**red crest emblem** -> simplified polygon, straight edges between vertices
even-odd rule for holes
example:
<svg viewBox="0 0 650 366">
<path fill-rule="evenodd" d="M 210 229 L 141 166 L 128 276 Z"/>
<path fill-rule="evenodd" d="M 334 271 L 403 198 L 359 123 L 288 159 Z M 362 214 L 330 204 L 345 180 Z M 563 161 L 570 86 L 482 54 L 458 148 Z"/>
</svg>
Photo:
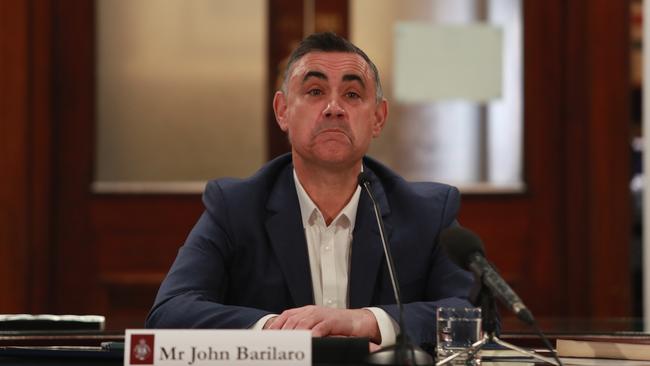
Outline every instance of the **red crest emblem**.
<svg viewBox="0 0 650 366">
<path fill-rule="evenodd" d="M 137 365 L 154 365 L 154 334 L 131 334 L 131 341 L 130 364 Z"/>
</svg>

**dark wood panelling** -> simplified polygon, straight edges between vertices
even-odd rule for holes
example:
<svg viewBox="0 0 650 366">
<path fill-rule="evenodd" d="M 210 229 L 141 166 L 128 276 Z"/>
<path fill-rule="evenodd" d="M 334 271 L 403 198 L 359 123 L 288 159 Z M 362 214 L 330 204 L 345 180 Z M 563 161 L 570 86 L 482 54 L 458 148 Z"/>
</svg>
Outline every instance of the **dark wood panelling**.
<svg viewBox="0 0 650 366">
<path fill-rule="evenodd" d="M 30 152 L 29 179 L 30 194 L 28 200 L 28 205 L 31 209 L 29 233 L 30 233 L 28 280 L 30 290 L 28 311 L 34 313 L 50 313 L 53 295 L 52 270 L 52 234 L 51 230 L 52 210 L 52 132 L 51 101 L 51 0 L 31 0 L 30 5 L 30 68 L 31 72 L 30 115 L 30 121 L 28 147 Z"/>
<path fill-rule="evenodd" d="M 106 329 L 113 330 L 120 330 L 130 328 L 143 328 L 146 317 L 155 297 L 162 278 L 158 278 L 157 284 L 149 283 L 143 283 L 140 278 L 126 277 L 123 283 L 108 282 L 101 285 L 106 293 L 106 306 L 109 316 L 106 322 Z"/>
<path fill-rule="evenodd" d="M 528 272 L 527 254 L 530 228 L 529 210 L 530 205 L 527 199 L 515 195 L 506 197 L 472 196 L 464 196 L 459 218 L 461 224 L 476 232 L 483 240 L 488 258 L 492 261 L 502 275 L 523 298 L 528 298 L 534 294 L 528 284 Z M 504 230 L 504 223 L 508 223 L 508 230 Z M 498 205 L 499 209 L 494 209 Z"/>
<path fill-rule="evenodd" d="M 585 31 L 579 32 L 569 32 L 567 24 L 564 48 L 565 53 L 572 63 L 567 63 L 566 68 L 563 92 L 566 99 L 571 100 L 571 104 L 564 106 L 565 119 L 566 123 L 565 133 L 562 143 L 566 154 L 570 153 L 572 158 L 565 166 L 563 173 L 566 177 L 565 190 L 565 199 L 571 199 L 572 205 L 566 206 L 566 241 L 572 245 L 567 245 L 566 253 L 568 258 L 577 258 L 571 264 L 572 270 L 567 273 L 567 283 L 566 296 L 572 294 L 573 300 L 567 304 L 569 313 L 573 315 L 580 315 L 589 310 L 591 300 L 589 294 L 589 274 L 592 268 L 591 263 L 593 259 L 589 250 L 589 228 L 585 223 L 585 219 L 589 214 L 589 188 L 583 185 L 583 179 L 589 175 L 588 164 L 588 150 L 583 148 L 589 144 L 589 130 L 585 128 L 585 113 L 589 104 L 588 95 L 583 88 L 588 87 L 587 73 L 583 72 L 585 46 L 588 42 L 588 35 Z M 586 29 L 586 17 L 580 15 L 585 10 L 568 5 L 568 16 L 575 19 L 572 28 L 576 30 Z"/>
<path fill-rule="evenodd" d="M 50 18 L 50 1 L 25 1 L 0 2 L 0 97 L 0 201 L 2 205 L 0 211 L 0 291 L 9 296 L 0 296 L 0 312 L 44 312 L 49 309 L 50 289 L 50 216 L 51 184 L 50 139 L 51 123 L 49 111 L 50 81 L 49 56 Z"/>
<path fill-rule="evenodd" d="M 268 65 L 267 74 L 268 80 L 267 89 L 268 93 L 267 114 L 267 153 L 269 157 L 274 157 L 290 151 L 290 146 L 285 135 L 277 125 L 271 102 L 275 93 L 279 89 L 288 58 L 292 50 L 303 37 L 303 2 L 294 0 L 268 0 L 269 16 L 267 40 L 268 54 Z"/>
<path fill-rule="evenodd" d="M 530 222 L 526 240 L 519 245 L 528 249 L 524 262 L 529 291 L 526 298 L 538 316 L 562 314 L 563 306 L 571 300 L 564 296 L 564 278 L 566 266 L 563 253 L 564 243 L 562 235 L 564 228 L 562 185 L 562 165 L 565 158 L 561 144 L 561 136 L 564 134 L 562 108 L 565 102 L 560 91 L 563 73 L 562 66 L 562 46 L 564 14 L 563 0 L 540 3 L 524 1 L 524 96 L 524 166 L 525 170 L 524 175 L 528 190 L 527 194 L 530 204 L 528 215 Z"/>
<path fill-rule="evenodd" d="M 92 243 L 89 208 L 92 197 L 90 190 L 94 149 L 94 73 L 95 69 L 94 48 L 95 30 L 93 1 L 77 0 L 55 1 L 52 8 L 53 43 L 52 113 L 57 129 L 53 137 L 54 145 L 54 172 L 55 178 L 53 188 L 55 214 L 53 218 L 54 252 L 54 282 L 56 291 L 54 311 L 66 313 L 96 313 L 101 304 L 98 286 L 97 253 Z"/>
<path fill-rule="evenodd" d="M 0 2 L 0 69 L 0 177 L 0 279 L 0 289 L 4 290 L 0 298 L 0 312 L 17 312 L 28 307 L 27 256 L 27 248 L 29 244 L 29 208 L 27 204 L 29 179 L 28 175 L 29 157 L 28 145 L 29 111 L 29 41 L 28 37 L 29 17 L 28 3 L 24 1 L 8 2 Z"/>
<path fill-rule="evenodd" d="M 98 265 L 101 276 L 125 272 L 130 273 L 166 273 L 179 248 L 203 211 L 203 207 L 200 195 L 100 195 L 93 198 L 91 214 L 93 241 L 97 248 L 99 259 Z"/>
<path fill-rule="evenodd" d="M 582 286 L 587 291 L 585 308 L 572 308 L 575 314 L 589 314 L 596 317 L 629 315 L 631 311 L 629 261 L 631 206 L 629 187 L 630 172 L 629 131 L 630 126 L 629 109 L 630 98 L 629 67 L 629 1 L 583 0 L 567 2 L 569 17 L 580 21 L 567 24 L 567 41 L 565 45 L 567 54 L 566 85 L 568 96 L 576 104 L 566 105 L 569 131 L 565 136 L 566 155 L 573 157 L 567 160 L 567 197 L 570 202 L 576 196 L 575 204 L 568 208 L 571 213 L 567 227 L 572 260 L 585 262 L 578 271 L 571 271 L 570 283 L 572 287 Z"/>
</svg>

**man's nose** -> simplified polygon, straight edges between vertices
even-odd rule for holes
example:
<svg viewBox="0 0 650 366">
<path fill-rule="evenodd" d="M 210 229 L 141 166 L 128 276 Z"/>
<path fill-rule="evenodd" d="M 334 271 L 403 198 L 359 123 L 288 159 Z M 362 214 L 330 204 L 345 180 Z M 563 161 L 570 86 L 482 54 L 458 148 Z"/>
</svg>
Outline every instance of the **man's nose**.
<svg viewBox="0 0 650 366">
<path fill-rule="evenodd" d="M 336 99 L 331 99 L 324 110 L 323 113 L 326 118 L 341 118 L 345 116 L 345 110 L 341 105 Z"/>
</svg>

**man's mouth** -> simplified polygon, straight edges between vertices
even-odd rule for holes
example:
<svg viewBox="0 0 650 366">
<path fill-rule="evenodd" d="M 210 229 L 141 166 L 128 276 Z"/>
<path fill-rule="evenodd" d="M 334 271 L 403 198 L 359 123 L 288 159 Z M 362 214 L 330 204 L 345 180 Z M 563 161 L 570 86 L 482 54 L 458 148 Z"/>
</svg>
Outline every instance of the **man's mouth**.
<svg viewBox="0 0 650 366">
<path fill-rule="evenodd" d="M 314 131 L 313 137 L 321 136 L 325 136 L 330 135 L 333 139 L 337 135 L 344 135 L 347 139 L 351 140 L 352 133 L 348 130 L 347 126 L 338 125 L 332 124 L 324 125 Z"/>
<path fill-rule="evenodd" d="M 324 133 L 339 133 L 347 135 L 345 131 L 338 129 L 327 129 L 319 131 L 319 134 Z"/>
</svg>

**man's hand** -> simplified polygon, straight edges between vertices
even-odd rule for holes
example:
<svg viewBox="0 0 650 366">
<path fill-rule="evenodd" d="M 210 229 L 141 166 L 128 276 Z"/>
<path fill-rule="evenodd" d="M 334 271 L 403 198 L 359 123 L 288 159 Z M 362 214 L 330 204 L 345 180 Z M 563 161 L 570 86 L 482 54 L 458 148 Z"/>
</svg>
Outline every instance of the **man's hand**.
<svg viewBox="0 0 650 366">
<path fill-rule="evenodd" d="M 376 319 L 370 310 L 362 309 L 337 309 L 311 305 L 299 308 L 290 309 L 283 312 L 278 316 L 271 319 L 264 326 L 265 329 L 307 329 L 312 331 L 312 335 L 316 337 L 333 336 L 343 336 L 368 337 L 370 341 L 380 345 L 381 339 Z"/>
</svg>

